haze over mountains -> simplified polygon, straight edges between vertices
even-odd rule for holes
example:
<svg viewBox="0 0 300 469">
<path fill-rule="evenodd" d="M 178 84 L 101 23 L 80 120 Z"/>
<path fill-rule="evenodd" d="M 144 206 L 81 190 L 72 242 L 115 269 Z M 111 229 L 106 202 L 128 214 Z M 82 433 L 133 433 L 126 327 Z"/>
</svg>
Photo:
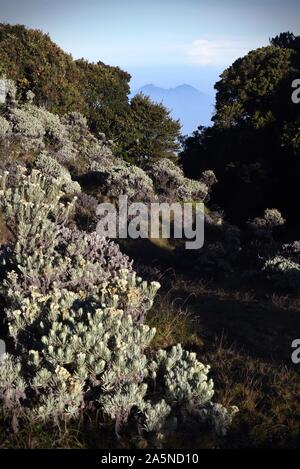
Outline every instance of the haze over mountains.
<svg viewBox="0 0 300 469">
<path fill-rule="evenodd" d="M 214 108 L 214 97 L 204 93 L 192 86 L 187 84 L 183 84 L 173 88 L 163 88 L 156 86 L 153 84 L 148 84 L 134 91 L 131 96 L 141 93 L 150 97 L 152 101 L 162 103 L 171 110 L 172 118 L 180 119 L 182 126 L 182 134 L 191 134 L 200 124 L 205 126 L 210 124 Z"/>
</svg>

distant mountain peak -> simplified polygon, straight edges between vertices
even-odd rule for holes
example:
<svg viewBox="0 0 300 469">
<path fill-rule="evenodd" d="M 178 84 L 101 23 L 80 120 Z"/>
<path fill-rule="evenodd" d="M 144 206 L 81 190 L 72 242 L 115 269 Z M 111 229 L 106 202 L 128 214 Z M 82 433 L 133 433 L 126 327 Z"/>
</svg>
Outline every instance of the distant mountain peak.
<svg viewBox="0 0 300 469">
<path fill-rule="evenodd" d="M 191 85 L 185 83 L 180 85 L 179 85 L 174 88 L 177 89 L 182 89 L 191 90 L 200 91 Z"/>
<path fill-rule="evenodd" d="M 149 89 L 149 91 L 156 90 L 162 90 L 166 91 L 164 89 L 157 86 L 153 84 L 147 84 L 145 85 L 140 88 L 139 88 L 138 92 L 148 91 Z"/>
<path fill-rule="evenodd" d="M 141 92 L 140 91 L 156 90 L 162 92 L 169 92 L 177 90 L 180 91 L 193 91 L 202 93 L 200 91 L 191 85 L 185 83 L 183 84 L 178 85 L 174 87 L 166 88 L 157 86 L 152 83 L 144 85 L 137 91 Z"/>
<path fill-rule="evenodd" d="M 157 86 L 152 83 L 148 84 L 147 84 L 142 87 L 143 88 L 157 88 Z"/>
<path fill-rule="evenodd" d="M 200 125 L 209 125 L 213 109 L 214 97 L 207 95 L 191 85 L 184 83 L 175 87 L 165 88 L 159 87 L 152 83 L 148 83 L 137 90 L 130 95 L 133 96 L 142 92 L 145 96 L 149 96 L 152 101 L 162 103 L 171 110 L 172 116 L 177 119 L 179 118 L 182 124 L 183 129 L 183 133 L 188 134 L 195 130 Z"/>
</svg>

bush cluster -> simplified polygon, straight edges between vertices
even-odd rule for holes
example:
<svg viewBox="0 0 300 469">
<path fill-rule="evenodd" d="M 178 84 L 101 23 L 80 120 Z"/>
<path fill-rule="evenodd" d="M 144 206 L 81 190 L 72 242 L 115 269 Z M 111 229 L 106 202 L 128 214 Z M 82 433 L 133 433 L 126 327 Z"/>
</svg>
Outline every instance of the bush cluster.
<svg viewBox="0 0 300 469">
<path fill-rule="evenodd" d="M 212 402 L 213 382 L 208 379 L 209 368 L 200 363 L 194 353 L 183 351 L 180 346 L 150 354 L 151 343 L 156 331 L 143 324 L 146 312 L 150 309 L 159 286 L 157 282 L 147 283 L 136 275 L 128 258 L 121 253 L 117 245 L 97 235 L 68 228 L 68 220 L 77 200 L 65 202 L 60 180 L 46 178 L 35 169 L 29 174 L 21 166 L 13 179 L 6 172 L 1 178 L 1 208 L 7 225 L 15 238 L 0 252 L 6 268 L 2 292 L 6 304 L 4 319 L 8 328 L 9 352 L 0 365 L 0 396 L 4 412 L 11 418 L 15 430 L 24 419 L 60 422 L 77 417 L 87 409 L 99 410 L 114 423 L 118 436 L 126 426 L 130 418 L 138 413 L 144 417 L 135 420 L 140 434 L 162 434 L 184 412 L 200 424 L 211 423 L 215 432 L 224 433 L 235 412 L 235 408 L 227 410 Z"/>
</svg>

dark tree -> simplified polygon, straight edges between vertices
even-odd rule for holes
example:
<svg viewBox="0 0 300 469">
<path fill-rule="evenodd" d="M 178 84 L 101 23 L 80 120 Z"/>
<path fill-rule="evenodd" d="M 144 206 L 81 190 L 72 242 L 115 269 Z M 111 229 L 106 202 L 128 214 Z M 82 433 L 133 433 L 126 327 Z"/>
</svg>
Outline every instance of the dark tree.
<svg viewBox="0 0 300 469">
<path fill-rule="evenodd" d="M 187 174 L 198 176 L 203 169 L 213 169 L 219 181 L 213 196 L 216 202 L 223 207 L 234 221 L 243 222 L 250 216 L 257 216 L 265 207 L 279 208 L 287 219 L 295 226 L 299 225 L 296 206 L 299 195 L 300 164 L 299 141 L 300 105 L 295 105 L 292 101 L 292 81 L 296 78 L 300 78 L 300 58 L 299 38 L 289 33 L 284 33 L 271 40 L 271 45 L 253 51 L 237 61 L 230 67 L 224 71 L 215 87 L 217 91 L 216 100 L 216 110 L 211 128 L 199 131 L 184 142 L 184 148 L 181 157 Z"/>
</svg>

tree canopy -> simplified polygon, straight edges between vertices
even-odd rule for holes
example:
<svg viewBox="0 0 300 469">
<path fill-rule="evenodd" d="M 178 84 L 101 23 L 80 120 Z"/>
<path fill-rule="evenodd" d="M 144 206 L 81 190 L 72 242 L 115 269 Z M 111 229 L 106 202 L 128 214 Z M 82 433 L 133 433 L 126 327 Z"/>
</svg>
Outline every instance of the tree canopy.
<svg viewBox="0 0 300 469">
<path fill-rule="evenodd" d="M 17 85 L 19 98 L 25 97 L 28 90 L 34 91 L 35 101 L 39 106 L 44 106 L 50 111 L 61 115 L 68 112 L 80 112 L 86 116 L 90 127 L 94 134 L 105 133 L 108 138 L 115 141 L 117 154 L 130 160 L 143 161 L 145 153 L 151 159 L 174 156 L 177 146 L 177 141 L 180 131 L 180 125 L 171 118 L 169 112 L 160 104 L 153 103 L 147 98 L 135 97 L 130 104 L 128 97 L 130 90 L 129 84 L 130 74 L 117 67 L 107 65 L 100 61 L 96 63 L 91 63 L 83 59 L 75 60 L 54 43 L 47 34 L 35 29 L 29 29 L 21 25 L 0 24 L 0 76 L 4 74 L 8 78 L 14 80 Z"/>
<path fill-rule="evenodd" d="M 123 133 L 120 137 L 124 140 L 126 152 L 131 160 L 138 162 L 142 165 L 150 161 L 154 161 L 161 158 L 171 158 L 175 156 L 175 152 L 179 150 L 180 122 L 172 119 L 169 111 L 161 104 L 156 104 L 151 101 L 150 98 L 142 94 L 138 94 L 130 101 L 130 111 L 125 117 L 123 124 Z"/>
<path fill-rule="evenodd" d="M 295 208 L 300 170 L 299 137 L 300 119 L 300 106 L 292 102 L 292 81 L 300 77 L 300 40 L 291 33 L 283 33 L 270 41 L 269 46 L 252 51 L 244 57 L 239 59 L 223 72 L 215 86 L 216 92 L 216 106 L 212 127 L 206 129 L 200 128 L 190 137 L 184 140 L 181 157 L 187 176 L 197 177 L 204 169 L 213 169 L 219 181 L 214 194 L 214 200 L 220 204 L 235 221 L 245 221 L 248 217 L 260 213 L 265 206 L 278 207 L 292 223 L 297 224 Z"/>
</svg>

